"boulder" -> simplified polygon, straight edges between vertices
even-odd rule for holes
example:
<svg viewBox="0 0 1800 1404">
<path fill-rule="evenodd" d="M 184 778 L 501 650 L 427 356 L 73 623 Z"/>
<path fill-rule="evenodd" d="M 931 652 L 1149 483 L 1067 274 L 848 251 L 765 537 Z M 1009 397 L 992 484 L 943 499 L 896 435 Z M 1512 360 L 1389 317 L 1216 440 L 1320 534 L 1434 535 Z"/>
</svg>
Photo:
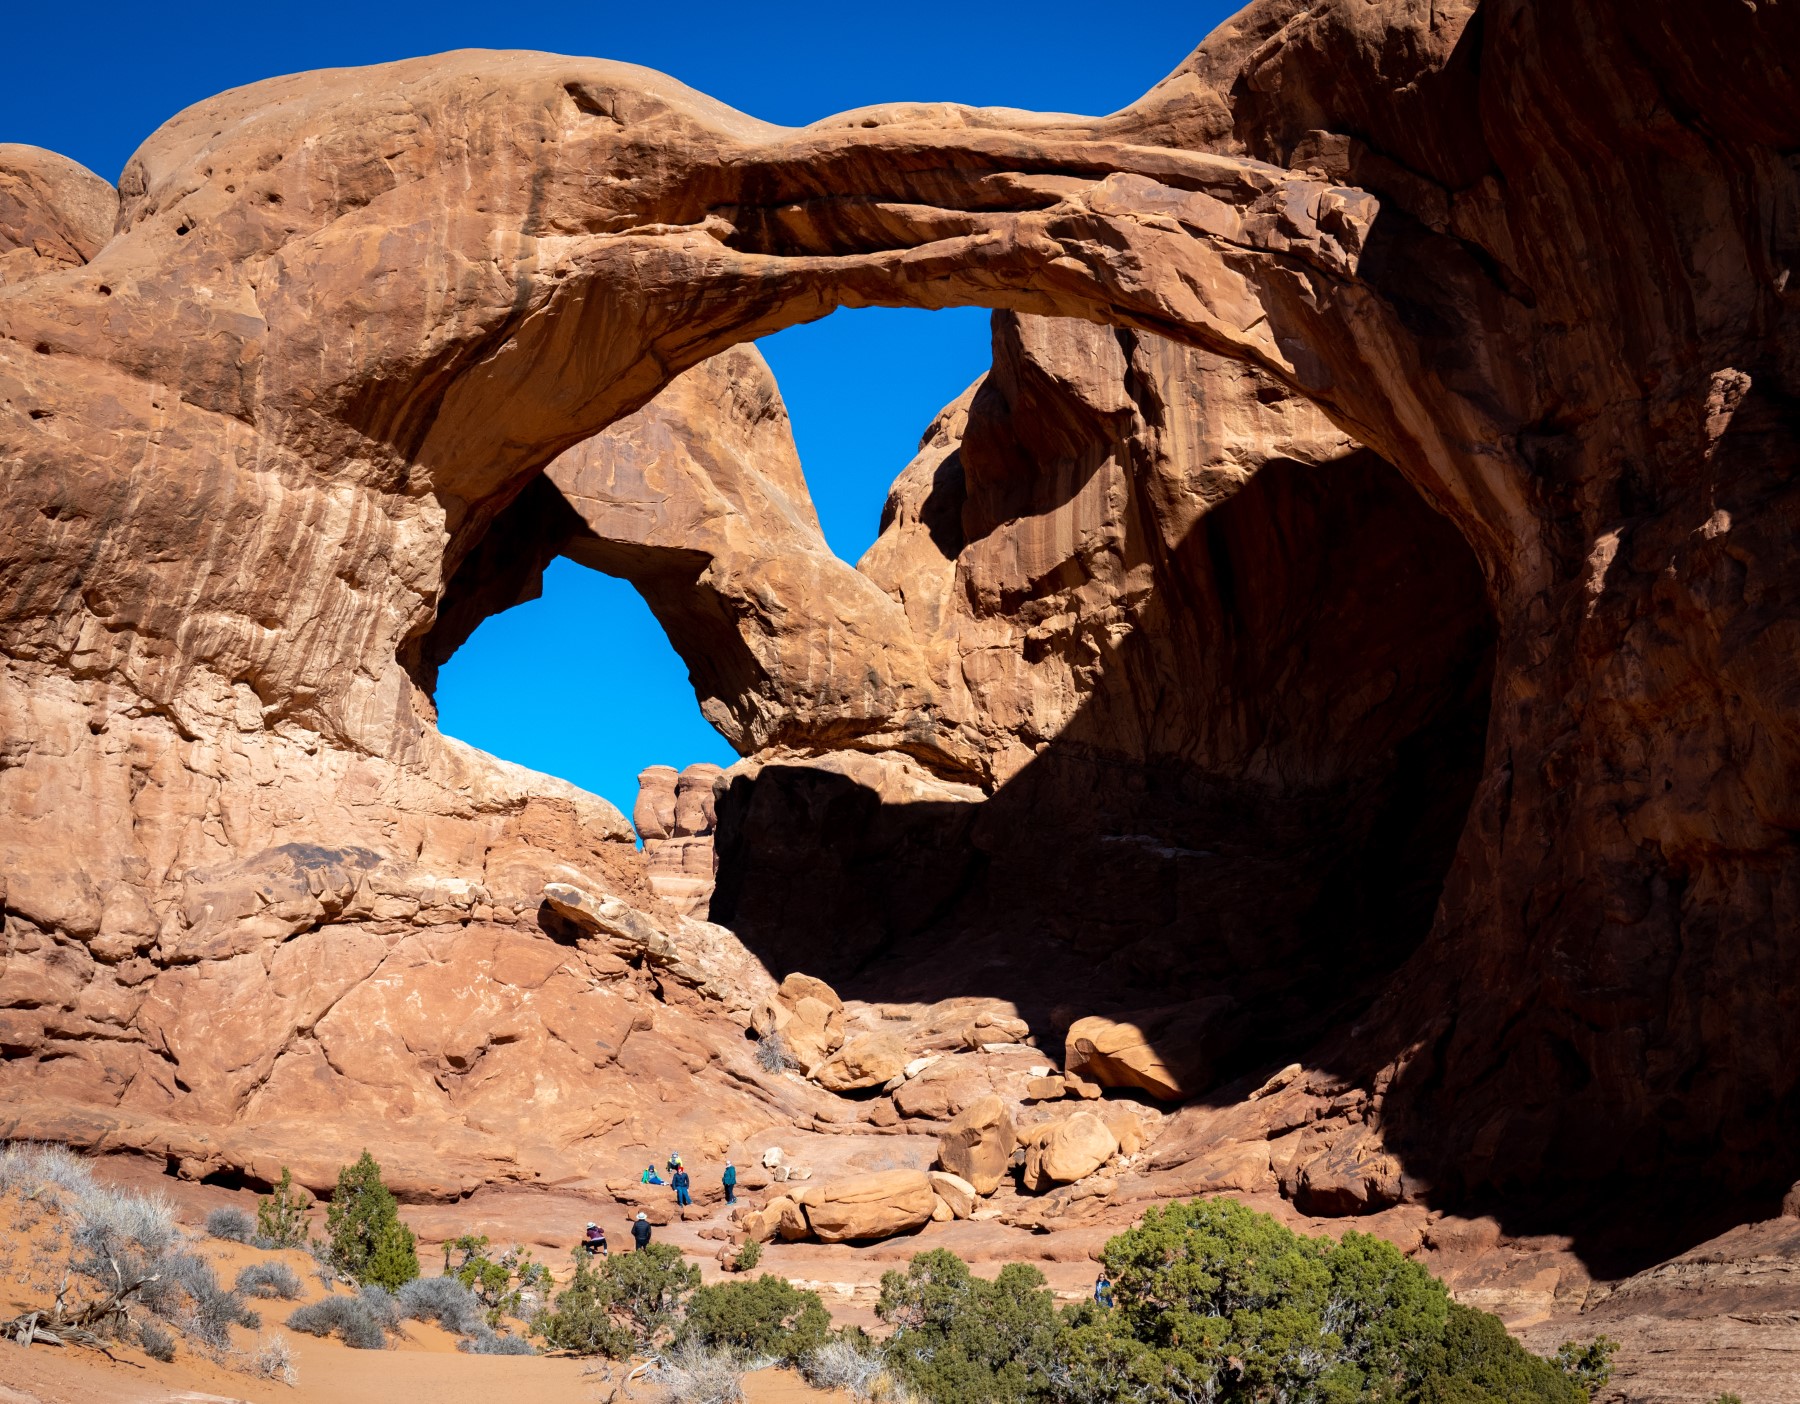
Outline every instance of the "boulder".
<svg viewBox="0 0 1800 1404">
<path fill-rule="evenodd" d="M 939 1200 L 925 1171 L 891 1170 L 854 1176 L 806 1188 L 801 1208 L 813 1236 L 824 1242 L 885 1238 L 916 1230 L 931 1220 Z"/>
<path fill-rule="evenodd" d="M 1005 1174 L 1018 1139 L 1013 1120 L 1004 1101 L 991 1093 L 976 1100 L 955 1117 L 939 1138 L 939 1167 L 969 1183 L 979 1195 L 994 1194 Z"/>
<path fill-rule="evenodd" d="M 950 1208 L 955 1218 L 966 1219 L 972 1215 L 977 1205 L 978 1197 L 974 1188 L 968 1181 L 950 1172 L 939 1170 L 927 1171 L 934 1192 L 942 1202 Z"/>
<path fill-rule="evenodd" d="M 750 1012 L 750 1030 L 759 1040 L 774 1034 L 784 1034 L 794 1017 L 791 1009 L 775 998 L 758 1002 Z"/>
<path fill-rule="evenodd" d="M 974 1018 L 963 1036 L 964 1045 L 972 1049 L 980 1049 L 990 1045 L 1006 1045 L 1024 1043 L 1030 1037 L 1030 1029 L 1026 1020 L 984 1011 Z"/>
<path fill-rule="evenodd" d="M 803 998 L 817 999 L 831 1010 L 841 1014 L 844 1008 L 843 1002 L 834 989 L 824 981 L 802 973 L 795 972 L 788 975 L 781 983 L 777 991 L 777 997 L 791 1008 L 796 1007 Z"/>
<path fill-rule="evenodd" d="M 1063 1098 L 1067 1089 L 1064 1078 L 1060 1076 L 1031 1077 L 1026 1083 L 1026 1099 L 1034 1101 L 1051 1101 Z"/>
<path fill-rule="evenodd" d="M 1025 1163 L 1024 1184 L 1027 1189 L 1038 1191 L 1080 1180 L 1105 1165 L 1119 1149 L 1118 1139 L 1104 1120 L 1096 1113 L 1084 1111 L 1032 1130 Z"/>
<path fill-rule="evenodd" d="M 977 1099 L 994 1094 L 994 1084 L 978 1059 L 959 1056 L 943 1058 L 894 1090 L 895 1106 L 903 1116 L 948 1121 Z"/>
<path fill-rule="evenodd" d="M 780 1031 L 800 1066 L 814 1068 L 845 1044 L 844 1019 L 841 1004 L 835 1007 L 816 997 L 807 994 L 791 1005 L 791 1017 Z"/>
<path fill-rule="evenodd" d="M 1219 996 L 1113 1018 L 1091 1016 L 1072 1023 L 1066 1038 L 1066 1073 L 1107 1087 L 1136 1088 L 1162 1100 L 1180 1100 L 1197 1095 L 1213 1084 L 1222 1016 L 1235 1005 L 1229 997 Z"/>
<path fill-rule="evenodd" d="M 1366 1127 L 1356 1126 L 1334 1138 L 1321 1152 L 1303 1161 L 1291 1172 L 1295 1207 L 1306 1214 L 1324 1217 L 1354 1216 L 1372 1213 L 1400 1202 L 1404 1194 L 1404 1184 L 1398 1161 L 1387 1153 L 1378 1136 Z"/>
<path fill-rule="evenodd" d="M 778 1236 L 784 1241 L 799 1241 L 808 1235 L 808 1224 L 793 1196 L 783 1195 L 771 1200 L 752 1221 L 746 1221 L 747 1232 L 762 1241 Z"/>
<path fill-rule="evenodd" d="M 828 1091 L 845 1092 L 881 1086 L 900 1074 L 907 1063 L 906 1049 L 893 1034 L 876 1033 L 862 1036 L 847 1043 L 832 1056 L 810 1070 L 807 1076 Z"/>
<path fill-rule="evenodd" d="M 1146 1134 L 1142 1120 L 1133 1112 L 1124 1106 L 1103 1104 L 1094 1114 L 1098 1115 L 1117 1139 L 1120 1154 L 1128 1156 L 1136 1154 L 1144 1146 Z"/>
</svg>

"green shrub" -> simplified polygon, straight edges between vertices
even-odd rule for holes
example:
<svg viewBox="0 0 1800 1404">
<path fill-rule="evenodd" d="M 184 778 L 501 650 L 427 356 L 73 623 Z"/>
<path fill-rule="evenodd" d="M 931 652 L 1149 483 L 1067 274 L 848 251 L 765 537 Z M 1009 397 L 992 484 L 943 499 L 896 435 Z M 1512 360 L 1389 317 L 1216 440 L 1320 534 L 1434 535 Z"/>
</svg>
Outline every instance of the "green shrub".
<svg viewBox="0 0 1800 1404">
<path fill-rule="evenodd" d="M 283 1165 L 280 1179 L 270 1195 L 259 1197 L 256 1214 L 256 1237 L 274 1248 L 290 1248 L 304 1246 L 307 1240 L 311 1198 L 305 1191 L 294 1187 L 289 1169 Z"/>
<path fill-rule="evenodd" d="M 1421 1404 L 1587 1404 L 1589 1391 L 1551 1361 L 1530 1353 L 1509 1335 L 1497 1317 L 1452 1303 L 1441 1342 L 1427 1344 L 1421 1352 L 1430 1362 L 1416 1395 Z"/>
<path fill-rule="evenodd" d="M 533 1327 L 552 1348 L 585 1355 L 598 1354 L 618 1359 L 637 1351 L 654 1350 L 666 1341 L 680 1319 L 684 1302 L 700 1283 L 700 1269 L 686 1262 L 677 1248 L 655 1242 L 644 1249 L 603 1260 L 596 1269 L 585 1260 L 586 1254 L 577 1251 L 575 1276 L 569 1287 L 556 1297 L 553 1309 L 538 1316 Z"/>
<path fill-rule="evenodd" d="M 885 1350 L 893 1372 L 933 1404 L 1014 1404 L 1045 1397 L 1055 1365 L 1059 1323 L 1042 1273 L 1026 1264 L 1008 1264 L 992 1282 L 972 1275 L 961 1259 L 942 1249 L 915 1255 L 906 1272 L 885 1272 L 876 1309 L 879 1319 L 894 1328 Z"/>
<path fill-rule="evenodd" d="M 1385 1241 L 1352 1231 L 1338 1242 L 1297 1236 L 1274 1220 L 1227 1199 L 1166 1205 L 1108 1243 L 1101 1254 L 1113 1284 L 1114 1310 L 1083 1303 L 1057 1314 L 1036 1270 L 1014 1263 L 988 1283 L 943 1250 L 916 1256 L 906 1273 L 886 1273 L 876 1313 L 894 1329 L 884 1351 L 892 1372 L 930 1404 L 1239 1404 L 1284 1400 L 1328 1404 L 1583 1404 L 1609 1373 L 1610 1342 L 1566 1346 L 1556 1362 L 1531 1354 L 1509 1336 L 1497 1318 L 1453 1304 L 1444 1285 Z"/>
<path fill-rule="evenodd" d="M 1585 1345 L 1571 1341 L 1563 1342 L 1554 1358 L 1557 1365 L 1570 1379 L 1585 1388 L 1591 1396 L 1609 1383 L 1612 1372 L 1612 1358 L 1618 1348 L 1618 1343 L 1602 1335 Z"/>
<path fill-rule="evenodd" d="M 335 1267 L 361 1286 L 380 1286 L 393 1291 L 420 1275 L 415 1237 L 398 1216 L 396 1199 L 381 1181 L 379 1165 L 365 1149 L 355 1165 L 341 1169 L 327 1215 L 330 1259 Z"/>
<path fill-rule="evenodd" d="M 787 1280 L 766 1274 L 752 1282 L 731 1282 L 697 1288 L 687 1303 L 685 1317 L 675 1337 L 675 1344 L 694 1343 L 712 1349 L 724 1349 L 742 1358 L 771 1357 L 792 1365 L 822 1344 L 830 1332 L 830 1316 L 817 1294 L 794 1288 Z"/>
<path fill-rule="evenodd" d="M 733 1271 L 746 1272 L 754 1269 L 760 1261 L 763 1253 L 763 1244 L 757 1239 L 748 1239 L 740 1248 L 733 1261 Z"/>
</svg>

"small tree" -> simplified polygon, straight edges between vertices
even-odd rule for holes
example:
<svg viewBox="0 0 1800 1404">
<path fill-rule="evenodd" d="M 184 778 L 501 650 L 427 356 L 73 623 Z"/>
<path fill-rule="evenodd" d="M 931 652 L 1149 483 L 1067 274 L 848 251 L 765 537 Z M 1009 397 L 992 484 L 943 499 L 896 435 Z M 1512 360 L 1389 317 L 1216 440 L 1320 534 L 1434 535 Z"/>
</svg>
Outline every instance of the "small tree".
<svg viewBox="0 0 1800 1404">
<path fill-rule="evenodd" d="M 784 1279 L 765 1274 L 753 1282 L 731 1282 L 697 1288 L 687 1305 L 685 1317 L 674 1340 L 677 1346 L 687 1343 L 725 1350 L 742 1359 L 773 1357 L 792 1365 L 824 1343 L 830 1331 L 830 1315 L 816 1293 L 797 1289 Z"/>
<path fill-rule="evenodd" d="M 1019 1404 L 1045 1397 L 1055 1365 L 1059 1323 L 1043 1274 L 1027 1264 L 1007 1264 L 992 1281 L 973 1276 L 960 1258 L 942 1249 L 915 1255 L 905 1273 L 885 1272 L 876 1311 L 879 1318 L 895 1328 L 885 1350 L 893 1371 L 931 1404 Z"/>
<path fill-rule="evenodd" d="M 664 1344 L 681 1316 L 684 1302 L 700 1283 L 700 1271 L 670 1245 L 652 1243 L 647 1248 L 604 1260 L 597 1268 L 590 1267 L 578 1249 L 574 1280 L 555 1300 L 554 1309 L 539 1315 L 533 1327 L 553 1348 L 620 1359 L 636 1351 L 654 1351 Z"/>
<path fill-rule="evenodd" d="M 341 1169 L 326 1220 L 332 1264 L 361 1286 L 380 1286 L 392 1291 L 420 1275 L 414 1233 L 399 1219 L 396 1199 L 381 1180 L 379 1165 L 365 1149 L 355 1165 Z"/>
<path fill-rule="evenodd" d="M 563 1350 L 579 1355 L 600 1355 L 617 1360 L 629 1356 L 636 1343 L 630 1331 L 614 1318 L 611 1284 L 587 1262 L 585 1254 L 577 1251 L 574 1277 L 569 1286 L 555 1298 L 554 1307 L 538 1315 L 532 1327 L 552 1349 Z"/>
<path fill-rule="evenodd" d="M 752 1238 L 746 1240 L 739 1249 L 732 1262 L 733 1271 L 746 1272 L 754 1269 L 760 1261 L 763 1253 L 762 1241 Z"/>
<path fill-rule="evenodd" d="M 271 1194 L 258 1199 L 256 1215 L 256 1237 L 276 1248 L 291 1248 L 304 1246 L 308 1236 L 311 1196 L 294 1186 L 289 1168 L 283 1165 L 279 1180 Z"/>
</svg>

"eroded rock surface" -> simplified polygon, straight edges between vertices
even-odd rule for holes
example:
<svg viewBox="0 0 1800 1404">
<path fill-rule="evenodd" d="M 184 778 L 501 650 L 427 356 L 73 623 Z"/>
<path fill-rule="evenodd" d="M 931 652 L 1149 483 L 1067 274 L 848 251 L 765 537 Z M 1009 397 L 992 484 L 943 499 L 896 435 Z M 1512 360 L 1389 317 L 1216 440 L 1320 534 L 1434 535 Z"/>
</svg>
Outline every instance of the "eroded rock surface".
<svg viewBox="0 0 1800 1404">
<path fill-rule="evenodd" d="M 410 1196 L 558 1175 L 666 1139 L 666 1092 L 687 1097 L 689 1146 L 798 1125 L 904 1139 L 904 1086 L 866 1108 L 755 1066 L 728 998 L 544 903 L 557 883 L 677 928 L 616 811 L 441 738 L 429 702 L 437 668 L 485 615 L 527 596 L 557 553 L 632 579 L 688 659 L 705 711 L 747 758 L 719 779 L 712 920 L 773 976 L 815 969 L 851 997 L 805 1011 L 822 1047 L 881 999 L 1003 1001 L 1050 1050 L 1075 1020 L 1224 997 L 1197 1086 L 1140 1155 L 1002 1212 L 1039 1227 L 1110 1222 L 1159 1195 L 1225 1188 L 1364 1222 L 1424 1253 L 1453 1212 L 1498 1276 L 1465 1290 L 1565 1302 L 1593 1267 L 1621 1279 L 1710 1235 L 1692 1215 L 1758 1220 L 1800 1173 L 1796 679 L 1795 262 L 1800 236 L 1795 7 L 1260 0 L 1133 107 L 1101 119 L 896 103 L 789 130 L 754 121 L 644 69 L 546 55 L 470 53 L 270 81 L 195 105 L 147 139 L 116 191 L 48 153 L 0 152 L 0 769 L 5 1129 L 157 1155 L 185 1174 L 327 1173 L 377 1128 Z M 773 385 L 743 341 L 845 302 L 996 306 L 994 369 L 932 425 L 859 569 L 824 551 Z"/>
</svg>

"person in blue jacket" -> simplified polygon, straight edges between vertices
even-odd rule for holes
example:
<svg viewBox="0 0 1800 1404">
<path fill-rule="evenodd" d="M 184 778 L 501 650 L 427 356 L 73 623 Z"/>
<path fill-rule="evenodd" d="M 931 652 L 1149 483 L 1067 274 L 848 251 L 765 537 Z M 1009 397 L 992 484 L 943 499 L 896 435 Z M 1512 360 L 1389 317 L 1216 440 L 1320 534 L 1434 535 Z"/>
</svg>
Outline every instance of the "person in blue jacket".
<svg viewBox="0 0 1800 1404">
<path fill-rule="evenodd" d="M 737 1183 L 737 1172 L 734 1164 L 728 1161 L 724 1169 L 722 1179 L 726 1206 L 735 1205 L 735 1191 Z"/>
<path fill-rule="evenodd" d="M 678 1206 L 688 1206 L 692 1203 L 689 1192 L 690 1184 L 689 1172 L 683 1167 L 679 1167 L 673 1172 L 672 1183 L 675 1190 L 676 1202 Z"/>
</svg>

